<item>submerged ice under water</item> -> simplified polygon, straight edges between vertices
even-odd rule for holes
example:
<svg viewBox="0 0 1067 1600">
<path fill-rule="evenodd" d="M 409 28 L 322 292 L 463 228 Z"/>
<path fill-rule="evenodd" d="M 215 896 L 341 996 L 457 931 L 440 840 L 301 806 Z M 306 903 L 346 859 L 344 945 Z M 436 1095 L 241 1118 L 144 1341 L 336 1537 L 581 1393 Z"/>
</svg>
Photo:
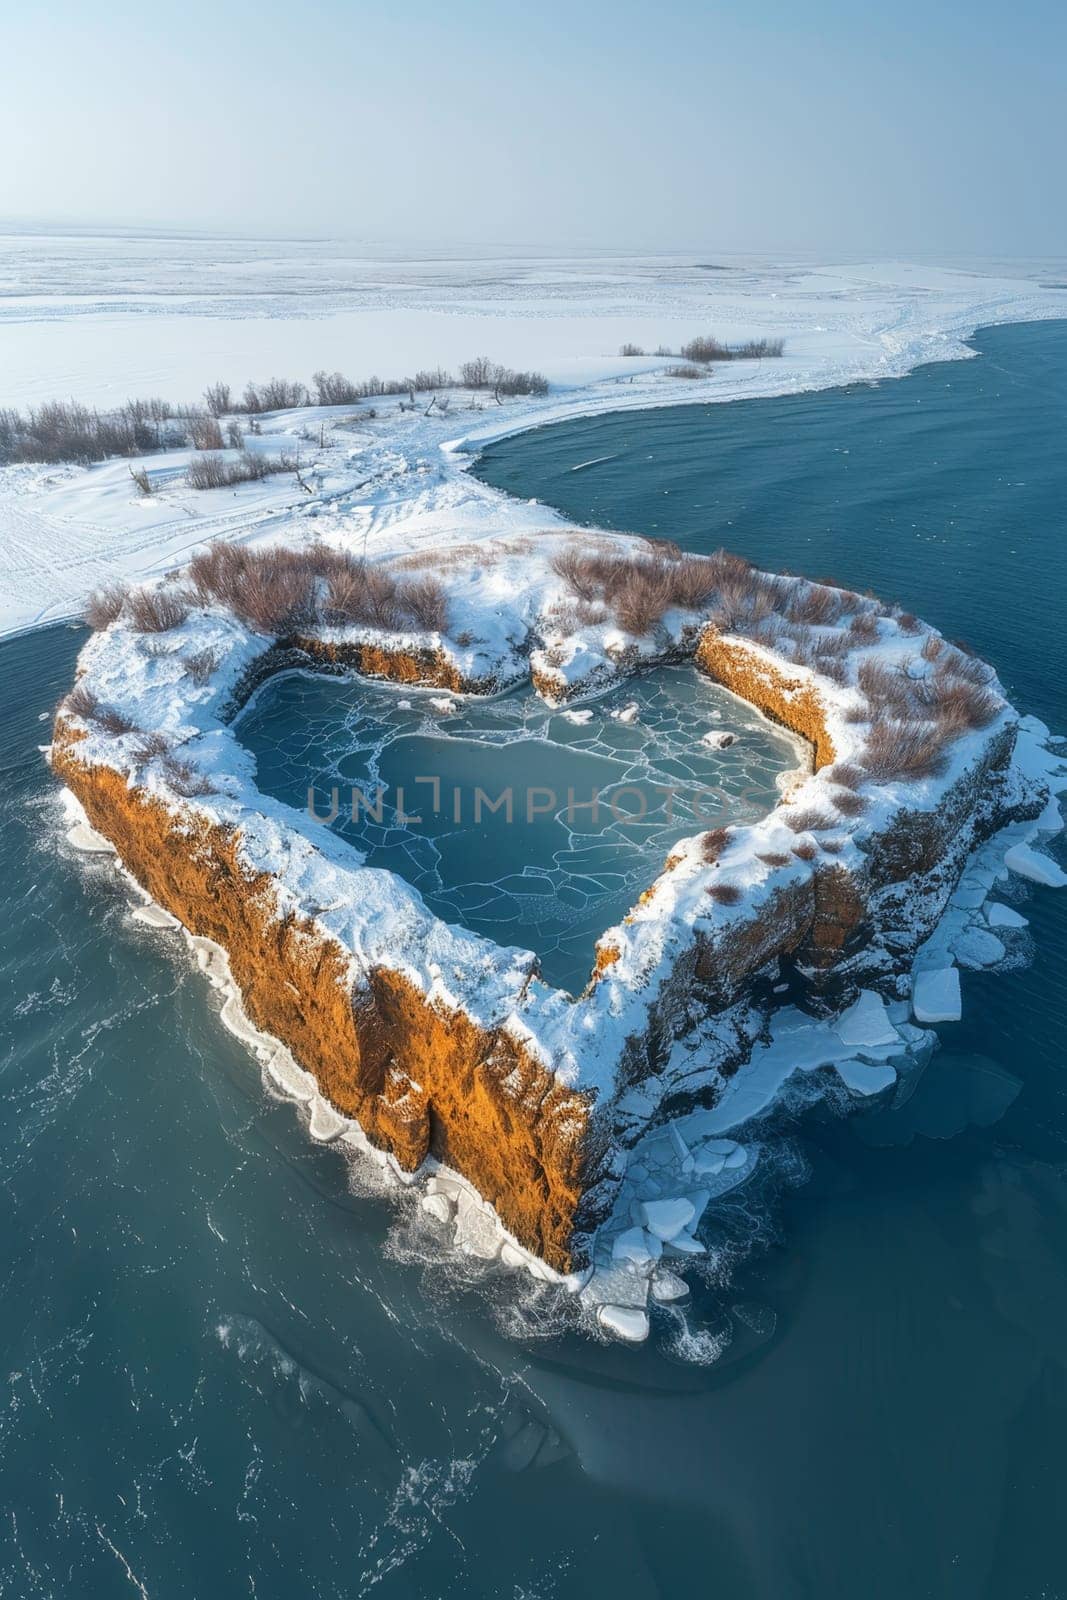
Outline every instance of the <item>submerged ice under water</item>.
<svg viewBox="0 0 1067 1600">
<path fill-rule="evenodd" d="M 237 723 L 238 737 L 255 756 L 260 790 L 299 808 L 310 804 L 322 819 L 338 808 L 332 826 L 365 854 L 368 865 L 393 870 L 419 890 L 433 914 L 504 944 L 533 948 L 548 982 L 576 993 L 589 978 L 597 936 L 622 918 L 661 869 L 671 844 L 706 828 L 757 820 L 776 804 L 776 777 L 806 759 L 800 743 L 690 666 L 667 666 L 635 678 L 580 708 L 553 710 L 527 686 L 493 698 L 455 698 L 350 679 L 290 673 L 267 683 Z"/>
</svg>

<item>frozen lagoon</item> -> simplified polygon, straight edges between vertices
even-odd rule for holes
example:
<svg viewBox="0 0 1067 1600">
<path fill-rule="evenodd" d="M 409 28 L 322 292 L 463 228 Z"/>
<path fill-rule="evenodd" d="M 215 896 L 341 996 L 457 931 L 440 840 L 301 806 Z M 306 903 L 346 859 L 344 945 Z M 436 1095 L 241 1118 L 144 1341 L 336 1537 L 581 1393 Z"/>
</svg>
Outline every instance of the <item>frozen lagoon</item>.
<svg viewBox="0 0 1067 1600">
<path fill-rule="evenodd" d="M 756 820 L 774 807 L 777 775 L 806 764 L 805 746 L 687 664 L 656 668 L 581 706 L 552 710 L 528 685 L 490 699 L 445 696 L 356 680 L 289 674 L 267 683 L 238 722 L 238 736 L 256 757 L 258 787 L 295 807 L 307 806 L 311 789 L 317 816 L 327 817 L 336 799 L 339 811 L 332 824 L 373 865 L 395 871 L 418 888 L 433 914 L 505 944 L 533 948 L 548 982 L 578 994 L 591 973 L 596 938 L 624 916 L 661 870 L 671 845 L 704 829 Z"/>
</svg>

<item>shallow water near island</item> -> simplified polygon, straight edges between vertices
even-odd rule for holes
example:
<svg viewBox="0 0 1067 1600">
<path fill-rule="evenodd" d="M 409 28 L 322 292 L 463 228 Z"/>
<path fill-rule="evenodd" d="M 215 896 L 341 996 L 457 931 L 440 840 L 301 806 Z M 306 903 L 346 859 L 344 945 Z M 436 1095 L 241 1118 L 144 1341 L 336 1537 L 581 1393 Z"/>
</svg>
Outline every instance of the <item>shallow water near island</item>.
<svg viewBox="0 0 1067 1600">
<path fill-rule="evenodd" d="M 546 982 L 578 994 L 591 975 L 596 938 L 623 917 L 661 870 L 671 845 L 706 828 L 755 822 L 777 803 L 776 776 L 808 762 L 804 747 L 691 666 L 666 666 L 634 678 L 579 709 L 553 711 L 528 685 L 490 699 L 453 699 L 357 680 L 289 674 L 267 683 L 237 723 L 238 738 L 256 757 L 257 785 L 263 792 L 325 820 L 361 854 L 368 866 L 392 870 L 418 889 L 432 914 L 505 945 L 530 946 Z"/>
<path fill-rule="evenodd" d="M 780 1192 L 746 1187 L 711 1219 L 713 1246 L 738 1264 L 701 1280 L 685 1313 L 657 1312 L 652 1342 L 640 1350 L 603 1346 L 570 1329 L 550 1289 L 438 1263 L 432 1228 L 371 1194 L 335 1149 L 311 1145 L 293 1108 L 268 1097 L 249 1054 L 218 1025 L 218 1004 L 174 938 L 131 921 L 130 895 L 109 864 L 67 850 L 39 750 L 47 713 L 68 684 L 81 633 L 58 628 L 2 643 L 7 917 L 0 926 L 2 1007 L 3 1397 L 0 1401 L 0 1592 L 16 1597 L 259 1597 L 661 1597 L 709 1591 L 727 1598 L 1030 1600 L 1064 1593 L 1067 1262 L 1066 895 L 1006 886 L 1029 920 L 1008 973 L 964 973 L 964 1019 L 896 1098 L 847 1118 L 783 1108 L 768 1130 Z M 886 387 L 615 420 L 634 440 L 655 429 L 605 502 L 589 470 L 589 503 L 570 512 L 638 528 L 650 513 L 661 451 L 672 463 L 655 507 L 658 531 L 699 548 L 726 542 L 755 558 L 891 593 L 993 658 L 1018 705 L 1065 726 L 1067 325 L 984 331 L 977 361 L 928 368 Z M 502 446 L 494 459 L 524 494 L 551 500 L 558 480 L 524 455 L 535 436 Z M 597 455 L 578 423 L 556 432 L 562 461 Z"/>
</svg>

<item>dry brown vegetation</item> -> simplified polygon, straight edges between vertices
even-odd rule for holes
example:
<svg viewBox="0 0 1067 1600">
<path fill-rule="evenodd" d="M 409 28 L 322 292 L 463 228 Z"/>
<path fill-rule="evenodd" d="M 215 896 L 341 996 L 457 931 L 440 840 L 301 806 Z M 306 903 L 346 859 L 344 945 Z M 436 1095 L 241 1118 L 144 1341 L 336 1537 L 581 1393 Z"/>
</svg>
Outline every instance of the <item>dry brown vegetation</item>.
<svg viewBox="0 0 1067 1600">
<path fill-rule="evenodd" d="M 146 763 L 154 759 L 167 754 L 171 748 L 165 736 L 158 732 L 150 732 L 135 746 L 135 753 L 139 762 Z"/>
<path fill-rule="evenodd" d="M 116 620 L 123 610 L 128 594 L 128 587 L 122 584 L 114 583 L 101 587 L 91 593 L 85 607 L 84 614 L 85 620 L 94 631 L 100 631 Z"/>
<path fill-rule="evenodd" d="M 447 599 L 441 584 L 431 577 L 405 578 L 362 562 L 347 553 L 321 547 L 297 551 L 279 546 L 256 550 L 218 542 L 197 555 L 190 564 L 189 575 L 201 600 L 221 603 L 247 625 L 262 633 L 281 635 L 323 622 L 331 626 L 368 625 L 392 630 L 443 631 L 447 626 Z"/>
<path fill-rule="evenodd" d="M 703 861 L 710 865 L 718 861 L 729 840 L 729 828 L 720 827 L 703 834 L 701 842 L 701 853 Z"/>
<path fill-rule="evenodd" d="M 78 682 L 67 694 L 61 704 L 64 711 L 83 720 L 95 719 L 99 705 L 98 696 L 85 682 Z"/>
<path fill-rule="evenodd" d="M 203 772 L 184 761 L 165 755 L 162 762 L 163 770 L 168 782 L 175 792 L 187 798 L 202 797 L 215 792 L 215 786 Z"/>
<path fill-rule="evenodd" d="M 864 780 L 865 775 L 861 767 L 853 762 L 838 762 L 825 770 L 825 776 L 832 782 L 844 788 L 851 789 L 857 788 Z"/>
<path fill-rule="evenodd" d="M 132 626 L 141 632 L 154 633 L 167 632 L 185 621 L 189 613 L 189 598 L 185 592 L 159 589 L 141 589 L 131 592 L 126 601 L 126 611 Z"/>
<path fill-rule="evenodd" d="M 95 721 L 102 729 L 112 735 L 119 736 L 136 731 L 137 725 L 114 707 L 99 707 L 95 713 Z"/>
<path fill-rule="evenodd" d="M 213 453 L 192 458 L 187 469 L 186 480 L 190 487 L 200 490 L 234 486 L 245 482 L 260 481 L 272 475 L 299 471 L 299 458 L 284 451 L 276 456 L 250 452 L 243 449 L 230 459 L 221 454 Z M 219 433 L 218 446 L 222 447 L 222 439 Z"/>
<path fill-rule="evenodd" d="M 736 885 L 725 883 L 713 883 L 707 887 L 706 892 L 711 899 L 721 905 L 733 905 L 739 903 L 742 898 L 742 889 Z"/>
<path fill-rule="evenodd" d="M 202 685 L 208 682 L 220 662 L 220 657 L 212 650 L 206 648 L 195 652 L 186 657 L 184 662 L 186 673 L 195 684 Z"/>
<path fill-rule="evenodd" d="M 716 361 L 770 357 L 781 357 L 785 345 L 783 339 L 767 339 L 751 340 L 735 346 L 728 346 L 712 336 L 698 336 L 683 345 L 680 354 L 685 360 L 707 364 Z"/>
<path fill-rule="evenodd" d="M 868 803 L 865 797 L 849 789 L 843 789 L 836 792 L 831 796 L 833 803 L 840 814 L 849 817 L 857 817 L 866 811 Z"/>
<path fill-rule="evenodd" d="M 791 830 L 796 833 L 813 832 L 833 828 L 837 820 L 830 814 L 812 807 L 787 812 L 784 815 L 784 819 Z"/>
<path fill-rule="evenodd" d="M 944 739 L 938 726 L 930 722 L 907 722 L 887 717 L 873 721 L 862 758 L 864 766 L 871 777 L 884 780 L 903 778 L 919 779 L 939 775 L 948 761 L 943 748 Z"/>
</svg>

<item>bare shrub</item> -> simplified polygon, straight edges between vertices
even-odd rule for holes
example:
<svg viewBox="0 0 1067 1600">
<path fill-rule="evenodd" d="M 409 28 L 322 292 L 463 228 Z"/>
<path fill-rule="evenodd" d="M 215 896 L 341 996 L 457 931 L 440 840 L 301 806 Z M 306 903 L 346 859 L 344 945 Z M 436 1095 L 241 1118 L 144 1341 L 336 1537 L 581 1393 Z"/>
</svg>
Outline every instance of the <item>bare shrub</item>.
<svg viewBox="0 0 1067 1600">
<path fill-rule="evenodd" d="M 493 387 L 495 394 L 511 397 L 518 396 L 545 396 L 549 390 L 548 379 L 542 374 L 535 371 L 515 371 L 502 368 Z"/>
<path fill-rule="evenodd" d="M 683 557 L 672 569 L 669 575 L 672 603 L 684 609 L 698 609 L 706 605 L 716 590 L 716 573 L 712 563 L 696 557 Z"/>
<path fill-rule="evenodd" d="M 827 654 L 816 648 L 813 663 L 817 671 L 834 682 L 842 686 L 848 683 L 849 679 L 848 671 L 844 662 L 834 653 Z"/>
<path fill-rule="evenodd" d="M 143 468 L 136 469 L 130 468 L 130 476 L 143 497 L 150 497 L 153 492 L 153 486 L 147 470 Z"/>
<path fill-rule="evenodd" d="M 854 789 L 864 782 L 865 775 L 861 767 L 854 762 L 838 762 L 824 770 L 824 776 L 832 782 L 845 788 Z"/>
<path fill-rule="evenodd" d="M 950 674 L 979 685 L 985 685 L 991 682 L 995 675 L 993 668 L 968 650 L 955 645 L 950 653 L 939 660 L 936 670 L 939 677 Z"/>
<path fill-rule="evenodd" d="M 191 444 L 194 449 L 205 451 L 221 451 L 224 447 L 224 440 L 220 425 L 214 416 L 192 416 L 189 422 L 189 435 Z"/>
<path fill-rule="evenodd" d="M 876 710 L 890 710 L 899 716 L 905 716 L 913 710 L 911 682 L 899 668 L 877 660 L 868 659 L 861 662 L 857 671 L 858 685 Z"/>
<path fill-rule="evenodd" d="M 818 848 L 813 841 L 800 840 L 792 847 L 792 854 L 799 859 L 809 862 L 815 859 L 818 853 Z"/>
<path fill-rule="evenodd" d="M 763 852 L 758 854 L 758 859 L 773 868 L 780 868 L 789 864 L 790 857 L 786 854 L 778 852 Z"/>
<path fill-rule="evenodd" d="M 451 373 L 440 367 L 433 369 L 420 369 L 416 371 L 410 380 L 410 384 L 416 391 L 429 392 L 435 392 L 456 386 L 456 382 Z M 440 401 L 438 409 L 447 409 L 446 402 Z"/>
<path fill-rule="evenodd" d="M 110 734 L 117 736 L 136 731 L 136 724 L 117 709 L 112 707 L 101 707 L 96 712 L 95 719 L 100 727 Z"/>
<path fill-rule="evenodd" d="M 96 694 L 85 682 L 79 682 L 70 690 L 61 703 L 61 707 L 64 712 L 84 720 L 95 720 L 100 703 Z"/>
<path fill-rule="evenodd" d="M 879 632 L 877 615 L 874 611 L 866 610 L 855 613 L 850 619 L 848 626 L 850 633 L 856 641 L 874 641 L 878 636 Z"/>
<path fill-rule="evenodd" d="M 714 883 L 706 887 L 706 894 L 716 903 L 722 905 L 735 905 L 743 899 L 742 889 L 736 885 L 727 883 Z"/>
<path fill-rule="evenodd" d="M 234 409 L 233 404 L 231 386 L 225 383 L 219 382 L 208 387 L 204 392 L 204 399 L 207 410 L 212 417 L 219 418 L 229 413 Z"/>
<path fill-rule="evenodd" d="M 929 662 L 935 662 L 941 655 L 944 648 L 944 640 L 935 634 L 930 633 L 925 636 L 921 649 L 922 658 Z"/>
<path fill-rule="evenodd" d="M 553 571 L 567 582 L 573 593 L 583 600 L 590 601 L 603 592 L 602 566 L 600 559 L 588 556 L 576 549 L 568 548 L 556 554 L 551 563 Z"/>
<path fill-rule="evenodd" d="M 910 635 L 916 635 L 922 632 L 922 624 L 916 616 L 909 612 L 901 612 L 896 618 L 898 627 L 903 634 Z"/>
<path fill-rule="evenodd" d="M 842 612 L 842 603 L 838 591 L 821 585 L 806 583 L 796 588 L 785 608 L 785 615 L 789 621 L 814 625 L 828 625 L 837 621 Z"/>
<path fill-rule="evenodd" d="M 481 356 L 463 363 L 460 369 L 460 381 L 466 387 L 474 389 L 486 388 L 491 386 L 492 376 L 496 369 L 496 365 L 486 356 Z"/>
<path fill-rule="evenodd" d="M 275 377 L 260 385 L 250 382 L 246 385 L 241 409 L 250 413 L 260 413 L 284 410 L 307 405 L 309 397 L 305 386 L 301 383 Z"/>
<path fill-rule="evenodd" d="M 448 609 L 445 591 L 439 582 L 429 577 L 407 581 L 400 587 L 400 596 L 403 607 L 422 630 L 441 632 L 446 631 Z"/>
<path fill-rule="evenodd" d="M 942 737 L 940 731 L 930 723 L 886 719 L 873 722 L 862 759 L 867 772 L 874 778 L 885 780 L 900 778 L 923 778 L 937 775 L 945 770 L 946 758 L 942 749 Z"/>
<path fill-rule="evenodd" d="M 634 562 L 612 595 L 614 613 L 619 624 L 624 630 L 636 636 L 643 635 L 660 622 L 671 601 L 669 578 L 655 564 Z"/>
<path fill-rule="evenodd" d="M 728 347 L 728 359 L 756 359 L 781 357 L 784 351 L 784 340 L 780 338 L 765 338 L 751 339 L 736 345 Z"/>
<path fill-rule="evenodd" d="M 705 363 L 716 361 L 743 359 L 758 359 L 768 357 L 780 357 L 784 350 L 784 340 L 765 338 L 750 340 L 734 346 L 725 345 L 713 336 L 699 336 L 681 347 L 681 355 L 688 360 Z"/>
<path fill-rule="evenodd" d="M 219 454 L 209 454 L 195 457 L 190 461 L 186 476 L 189 486 L 200 490 L 234 486 L 245 482 L 260 481 L 272 475 L 299 471 L 299 459 L 287 453 L 273 456 L 242 450 L 236 459 L 227 459 Z"/>
<path fill-rule="evenodd" d="M 135 747 L 135 754 L 139 763 L 144 764 L 156 758 L 167 754 L 170 748 L 170 743 L 164 735 L 158 732 L 153 732 L 146 735 Z"/>
<path fill-rule="evenodd" d="M 190 607 L 187 596 L 183 593 L 157 589 L 140 589 L 132 592 L 127 601 L 127 610 L 132 626 L 141 632 L 162 633 L 180 625 L 188 616 Z"/>
<path fill-rule="evenodd" d="M 729 351 L 727 347 L 712 336 L 697 336 L 681 346 L 680 354 L 686 361 L 706 364 L 715 359 L 729 359 Z"/>
<path fill-rule="evenodd" d="M 127 598 L 128 590 L 125 584 L 113 583 L 102 587 L 92 592 L 86 603 L 84 613 L 85 619 L 89 626 L 96 631 L 104 630 L 120 616 Z"/>
<path fill-rule="evenodd" d="M 963 679 L 946 679 L 937 683 L 937 698 L 934 713 L 938 725 L 946 737 L 953 738 L 966 731 L 981 729 L 990 725 L 1000 713 L 1003 703 L 998 695 L 988 687 Z"/>
<path fill-rule="evenodd" d="M 848 788 L 834 793 L 831 798 L 838 812 L 845 816 L 855 817 L 864 813 L 868 807 L 868 801 L 864 796 Z"/>
<path fill-rule="evenodd" d="M 589 602 L 599 599 L 612 609 L 620 626 L 636 635 L 644 634 L 659 621 L 672 604 L 689 608 L 703 603 L 714 591 L 717 571 L 709 560 L 698 558 L 673 559 L 670 550 L 651 552 L 647 558 L 633 558 L 613 552 L 566 549 L 553 558 L 553 568 L 580 599 Z"/>
<path fill-rule="evenodd" d="M 620 348 L 619 355 L 626 358 L 641 357 L 645 355 L 644 348 L 632 343 L 624 343 Z"/>
<path fill-rule="evenodd" d="M 243 574 L 234 610 L 241 620 L 258 632 L 269 635 L 286 634 L 297 628 L 309 626 L 316 620 L 317 604 L 316 586 L 313 574 L 287 564 L 272 565 L 257 561 Z"/>
<path fill-rule="evenodd" d="M 836 824 L 836 819 L 830 814 L 813 807 L 797 811 L 784 813 L 784 819 L 788 827 L 795 833 L 813 832 L 833 828 Z"/>
<path fill-rule="evenodd" d="M 238 450 L 242 450 L 246 448 L 242 431 L 239 423 L 235 419 L 228 422 L 226 436 L 229 447 Z"/>
<path fill-rule="evenodd" d="M 718 861 L 729 840 L 729 828 L 720 827 L 703 834 L 701 842 L 701 855 L 704 862 L 710 865 Z"/>
<path fill-rule="evenodd" d="M 185 671 L 191 680 L 198 685 L 202 685 L 208 682 L 219 665 L 220 657 L 213 651 L 206 648 L 188 655 L 184 660 Z"/>
<path fill-rule="evenodd" d="M 679 379 L 690 380 L 696 380 L 705 377 L 705 372 L 699 366 L 688 364 L 671 366 L 666 369 L 666 376 Z"/>
<path fill-rule="evenodd" d="M 186 762 L 170 756 L 164 756 L 161 764 L 167 780 L 173 790 L 180 795 L 187 798 L 204 796 L 215 792 L 215 786 L 203 772 Z"/>
<path fill-rule="evenodd" d="M 354 383 L 339 372 L 329 373 L 323 369 L 314 373 L 312 379 L 315 403 L 321 406 L 347 405 L 359 402 L 363 397 L 359 385 Z"/>
<path fill-rule="evenodd" d="M 542 373 L 514 371 L 494 362 L 484 355 L 461 364 L 460 373 L 460 383 L 465 387 L 473 389 L 491 389 L 497 396 L 542 395 L 548 393 L 549 383 Z"/>
</svg>

